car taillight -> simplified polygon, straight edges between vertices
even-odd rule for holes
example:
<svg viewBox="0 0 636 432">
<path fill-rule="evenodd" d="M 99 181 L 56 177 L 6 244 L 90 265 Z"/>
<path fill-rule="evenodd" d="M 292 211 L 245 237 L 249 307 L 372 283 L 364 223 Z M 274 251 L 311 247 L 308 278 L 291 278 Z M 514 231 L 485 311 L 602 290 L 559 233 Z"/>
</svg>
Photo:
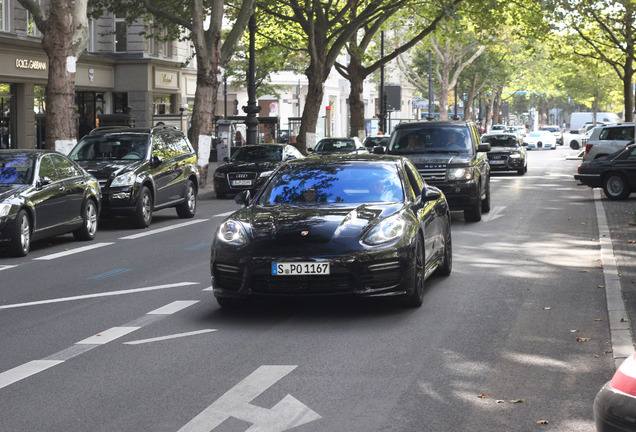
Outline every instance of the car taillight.
<svg viewBox="0 0 636 432">
<path fill-rule="evenodd" d="M 577 169 L 577 173 L 580 174 L 581 174 L 581 166 L 579 165 Z"/>
<path fill-rule="evenodd" d="M 589 153 L 591 149 L 593 146 L 593 144 L 587 144 L 585 148 L 585 152 L 588 153 Z"/>
<path fill-rule="evenodd" d="M 624 360 L 624 361 L 616 372 L 609 385 L 614 389 L 633 396 L 636 396 L 636 353 Z"/>
</svg>

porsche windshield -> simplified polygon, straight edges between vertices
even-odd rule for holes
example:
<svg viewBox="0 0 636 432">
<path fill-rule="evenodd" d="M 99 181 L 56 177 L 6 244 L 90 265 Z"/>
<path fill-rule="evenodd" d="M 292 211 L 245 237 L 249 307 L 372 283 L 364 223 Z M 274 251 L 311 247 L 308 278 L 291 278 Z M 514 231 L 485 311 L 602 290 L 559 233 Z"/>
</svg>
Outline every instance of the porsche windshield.
<svg viewBox="0 0 636 432">
<path fill-rule="evenodd" d="M 388 163 L 352 163 L 348 164 L 291 164 L 282 168 L 270 182 L 264 192 L 259 199 L 258 204 L 265 206 L 288 203 L 294 204 L 396 202 L 403 201 L 404 196 L 401 181 L 395 165 Z"/>
</svg>

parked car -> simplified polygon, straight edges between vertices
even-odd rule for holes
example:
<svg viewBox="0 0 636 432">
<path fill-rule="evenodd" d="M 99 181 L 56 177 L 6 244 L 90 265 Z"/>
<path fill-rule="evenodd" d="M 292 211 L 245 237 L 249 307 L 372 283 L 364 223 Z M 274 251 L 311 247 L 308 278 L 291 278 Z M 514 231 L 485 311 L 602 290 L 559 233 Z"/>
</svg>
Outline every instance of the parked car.
<svg viewBox="0 0 636 432">
<path fill-rule="evenodd" d="M 71 150 L 69 157 L 75 161 L 98 179 L 102 194 L 103 202 L 100 216 L 106 217 L 126 215 L 134 227 L 145 228 L 151 224 L 153 212 L 161 209 L 173 207 L 180 218 L 191 218 L 195 215 L 199 178 L 196 153 L 185 135 L 174 127 L 160 126 L 151 128 L 128 128 L 124 127 L 96 129 L 86 136 Z"/>
<path fill-rule="evenodd" d="M 490 164 L 491 171 L 515 171 L 520 175 L 527 173 L 527 151 L 522 145 L 521 141 L 517 135 L 512 133 L 492 133 L 481 136 L 482 143 L 486 143 L 490 145 L 491 149 L 487 154 L 488 160 Z"/>
<path fill-rule="evenodd" d="M 499 132 L 510 133 L 515 134 L 521 141 L 526 134 L 526 131 L 525 126 L 511 126 L 502 131 L 496 131 L 492 133 L 496 133 Z"/>
<path fill-rule="evenodd" d="M 319 155 L 338 153 L 351 153 L 368 152 L 368 150 L 360 139 L 356 137 L 330 137 L 319 140 L 315 147 L 308 149 L 311 153 Z"/>
<path fill-rule="evenodd" d="M 428 184 L 438 187 L 443 191 L 452 211 L 463 211 L 465 220 L 471 222 L 481 221 L 482 212 L 490 212 L 490 167 L 486 153 L 490 150 L 490 145 L 481 141 L 476 125 L 472 122 L 460 121 L 427 121 L 419 122 L 402 123 L 396 126 L 391 136 L 387 154 L 406 156 L 412 161 Z M 373 150 L 382 151 L 381 147 Z"/>
<path fill-rule="evenodd" d="M 425 183 L 414 166 L 405 158 L 367 154 L 348 154 L 293 160 L 276 170 L 265 185 L 252 199 L 250 191 L 241 192 L 236 199 L 244 208 L 237 210 L 221 223 L 214 236 L 211 252 L 211 276 L 214 295 L 222 307 L 242 305 L 254 297 L 284 297 L 342 295 L 374 297 L 398 296 L 406 305 L 417 307 L 423 303 L 425 279 L 434 272 L 444 275 L 450 274 L 452 266 L 451 218 L 447 202 L 440 190 Z"/>
<path fill-rule="evenodd" d="M 610 381 L 605 384 L 595 397 L 593 408 L 596 428 L 596 432 L 632 432 L 636 431 L 636 422 L 634 416 L 636 412 L 636 354 L 633 354 L 624 360 Z"/>
<path fill-rule="evenodd" d="M 57 152 L 41 150 L 0 150 L 0 246 L 7 248 L 10 254 L 16 256 L 27 256 L 33 241 L 72 232 L 76 240 L 86 241 L 94 239 L 96 235 L 101 201 L 99 185 L 95 178 L 65 156 Z"/>
<path fill-rule="evenodd" d="M 245 190 L 255 191 L 263 181 L 261 177 L 269 175 L 279 165 L 289 160 L 304 158 L 303 154 L 290 144 L 259 144 L 240 147 L 230 158 L 225 158 L 225 164 L 221 165 L 214 171 L 213 180 L 216 197 L 220 199 L 224 198 L 229 194 L 235 194 Z"/>
<path fill-rule="evenodd" d="M 592 126 L 583 134 L 575 134 L 571 133 L 564 136 L 564 141 L 567 137 L 571 149 L 576 150 L 580 149 L 581 147 L 585 147 L 595 128 L 596 127 Z"/>
<path fill-rule="evenodd" d="M 611 154 L 620 149 L 625 148 L 628 144 L 633 143 L 635 135 L 636 124 L 632 123 L 625 123 L 616 125 L 606 125 L 595 128 L 588 140 L 585 147 L 585 153 L 582 160 L 587 161 Z"/>
<path fill-rule="evenodd" d="M 389 135 L 377 135 L 375 136 L 367 136 L 363 142 L 364 146 L 368 149 L 369 152 L 372 152 L 374 147 L 378 146 L 387 147 L 389 140 Z"/>
<path fill-rule="evenodd" d="M 536 149 L 556 149 L 556 138 L 551 132 L 545 131 L 534 131 L 525 136 L 523 140 L 523 145 L 526 146 L 527 150 Z"/>
<path fill-rule="evenodd" d="M 574 178 L 583 184 L 595 188 L 603 188 L 604 192 L 608 199 L 613 200 L 619 200 L 626 199 L 632 192 L 636 192 L 636 143 L 629 146 L 610 155 L 589 161 L 584 161 L 578 168 L 578 173 L 574 175 Z"/>
<path fill-rule="evenodd" d="M 560 127 L 556 125 L 548 125 L 540 127 L 541 132 L 542 131 L 546 131 L 550 132 L 555 136 L 557 145 L 563 145 L 563 135 L 562 131 Z"/>
<path fill-rule="evenodd" d="M 488 133 L 498 132 L 506 130 L 508 127 L 508 126 L 500 124 L 498 125 L 494 125 L 490 128 L 490 132 Z"/>
</svg>

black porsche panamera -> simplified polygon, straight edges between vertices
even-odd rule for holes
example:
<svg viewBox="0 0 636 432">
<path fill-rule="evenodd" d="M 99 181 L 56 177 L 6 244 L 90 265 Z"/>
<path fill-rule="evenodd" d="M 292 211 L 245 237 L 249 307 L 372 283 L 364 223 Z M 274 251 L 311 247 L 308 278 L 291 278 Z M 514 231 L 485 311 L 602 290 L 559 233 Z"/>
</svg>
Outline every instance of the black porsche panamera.
<svg viewBox="0 0 636 432">
<path fill-rule="evenodd" d="M 375 296 L 399 296 L 406 305 L 416 307 L 423 303 L 425 280 L 434 273 L 449 275 L 452 269 L 451 217 L 446 199 L 440 190 L 426 184 L 412 163 L 404 157 L 367 154 L 352 154 L 300 159 L 288 162 L 275 171 L 264 186 L 253 196 L 246 190 L 235 198 L 243 207 L 232 214 L 221 223 L 213 239 L 211 254 L 211 278 L 215 297 L 222 307 L 243 305 L 255 297 L 335 296 L 340 295 Z"/>
</svg>

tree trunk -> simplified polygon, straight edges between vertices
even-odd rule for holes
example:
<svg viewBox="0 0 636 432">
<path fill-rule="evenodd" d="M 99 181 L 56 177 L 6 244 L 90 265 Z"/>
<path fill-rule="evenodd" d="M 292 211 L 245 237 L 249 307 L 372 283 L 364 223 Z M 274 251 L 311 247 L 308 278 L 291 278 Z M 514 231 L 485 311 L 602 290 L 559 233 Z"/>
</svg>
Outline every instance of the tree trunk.
<svg viewBox="0 0 636 432">
<path fill-rule="evenodd" d="M 301 153 L 307 155 L 307 148 L 313 148 L 316 143 L 316 128 L 324 93 L 323 83 L 324 83 L 322 68 L 312 64 L 306 71 L 306 75 L 308 79 L 308 86 L 307 97 L 301 119 L 301 125 L 296 146 Z"/>
<path fill-rule="evenodd" d="M 200 176 L 200 186 L 204 187 L 207 183 L 209 160 L 210 154 L 212 147 L 212 139 L 214 123 L 214 112 L 217 99 L 216 97 L 219 84 L 216 73 L 219 67 L 215 67 L 215 61 L 211 59 L 206 59 L 198 57 L 197 84 L 192 117 L 191 130 L 187 132 L 193 142 L 194 147 L 198 157 L 198 165 Z M 224 145 L 230 146 L 228 141 Z"/>
<path fill-rule="evenodd" d="M 633 77 L 634 73 L 633 66 L 633 62 L 632 57 L 628 56 L 625 63 L 623 84 L 624 104 L 625 115 L 624 122 L 634 122 L 634 102 L 632 90 Z"/>
<path fill-rule="evenodd" d="M 72 5 L 68 2 L 59 2 L 50 9 L 47 27 L 43 33 L 42 46 L 49 59 L 48 82 L 46 89 L 46 117 L 45 148 L 68 153 L 76 142 L 75 102 L 74 97 L 76 69 L 76 59 L 73 53 L 73 16 Z"/>
<path fill-rule="evenodd" d="M 351 62 L 348 68 L 349 73 L 348 74 L 351 88 L 349 97 L 350 117 L 350 136 L 357 136 L 362 139 L 366 134 L 366 124 L 364 114 L 364 102 L 362 98 L 364 77 L 361 71 L 361 65 L 353 65 L 353 56 Z"/>
</svg>

